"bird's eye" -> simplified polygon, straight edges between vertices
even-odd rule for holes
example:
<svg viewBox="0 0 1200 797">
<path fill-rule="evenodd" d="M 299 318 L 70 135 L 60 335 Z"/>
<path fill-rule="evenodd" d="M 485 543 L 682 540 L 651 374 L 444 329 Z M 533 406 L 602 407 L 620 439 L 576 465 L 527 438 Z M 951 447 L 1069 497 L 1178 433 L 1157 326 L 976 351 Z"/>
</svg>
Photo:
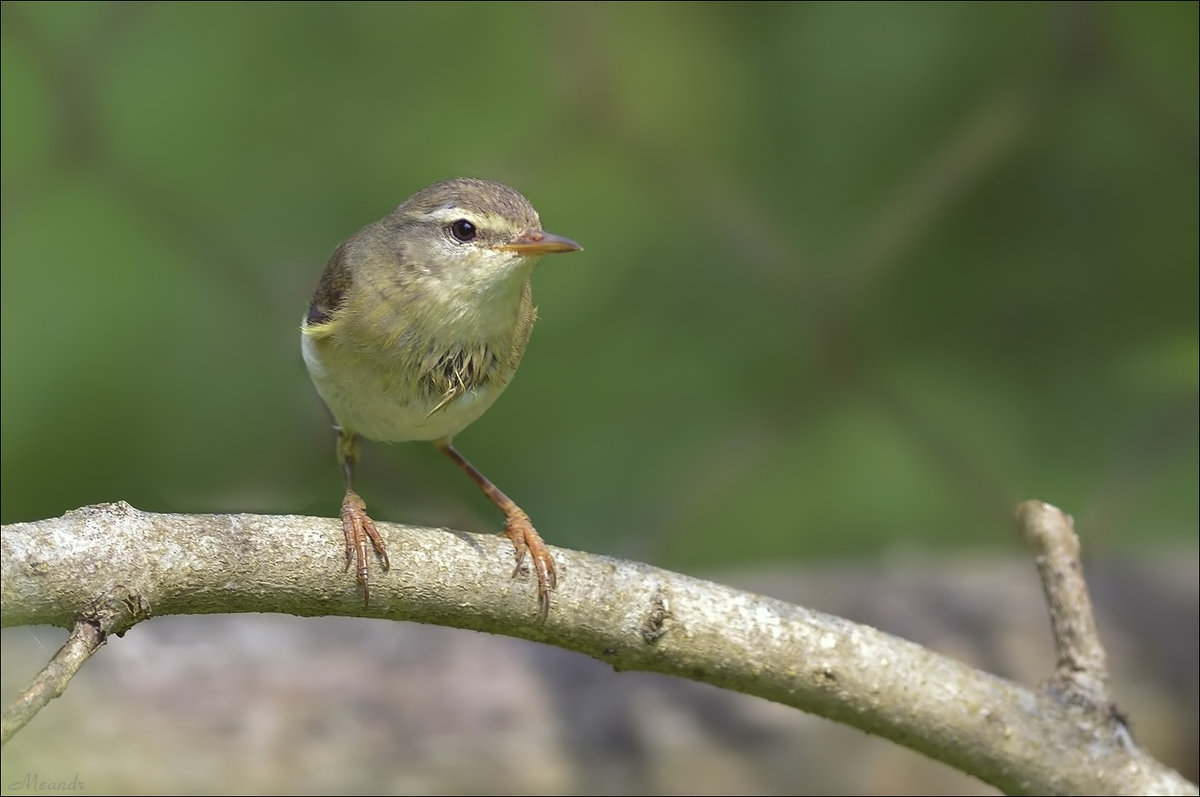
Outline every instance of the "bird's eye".
<svg viewBox="0 0 1200 797">
<path fill-rule="evenodd" d="M 475 239 L 477 235 L 476 226 L 466 219 L 459 219 L 450 224 L 450 231 L 454 238 L 460 242 L 469 242 Z"/>
</svg>

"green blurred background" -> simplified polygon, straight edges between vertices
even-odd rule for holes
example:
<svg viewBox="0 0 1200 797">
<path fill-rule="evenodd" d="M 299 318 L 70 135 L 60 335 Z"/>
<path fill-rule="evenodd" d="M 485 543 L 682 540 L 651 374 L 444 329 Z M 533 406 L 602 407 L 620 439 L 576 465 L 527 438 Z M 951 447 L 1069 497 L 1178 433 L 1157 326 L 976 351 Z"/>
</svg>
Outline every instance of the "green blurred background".
<svg viewBox="0 0 1200 797">
<path fill-rule="evenodd" d="M 1148 676 L 1185 715 L 1175 725 L 1137 703 L 1138 685 L 1119 690 L 1140 734 L 1159 732 L 1158 755 L 1195 773 L 1195 577 L 1178 616 L 1149 601 L 1179 579 L 1129 565 L 1135 552 L 1195 563 L 1198 518 L 1198 4 L 279 4 L 1 4 L 2 210 L 0 513 L 5 524 L 120 498 L 149 511 L 337 514 L 342 492 L 328 420 L 299 358 L 299 323 L 326 259 L 338 243 L 427 183 L 460 174 L 506 181 L 532 199 L 548 229 L 580 240 L 585 253 L 544 262 L 534 277 L 541 318 L 520 373 L 492 411 L 456 439 L 461 450 L 527 510 L 549 543 L 638 559 L 767 591 L 854 617 L 1032 684 L 1053 666 L 1044 616 L 985 585 L 999 580 L 1033 603 L 1037 590 L 1010 520 L 1017 501 L 1037 496 L 1075 514 L 1094 577 L 1105 559 L 1132 587 L 1097 592 L 1113 661 L 1132 650 L 1165 669 Z M 68 780 L 75 771 L 100 793 L 454 790 L 454 777 L 401 790 L 404 774 L 441 750 L 448 773 L 493 757 L 531 777 L 524 750 L 569 742 L 577 761 L 598 757 L 593 776 L 551 777 L 549 790 L 646 793 L 646 777 L 625 789 L 605 779 L 629 764 L 622 705 L 651 715 L 641 739 L 668 746 L 708 720 L 725 750 L 743 745 L 790 762 L 776 793 L 827 789 L 959 793 L 963 787 L 908 784 L 822 724 L 815 742 L 769 741 L 738 717 L 766 706 L 627 675 L 561 651 L 409 625 L 244 616 L 157 619 L 112 645 L 5 750 L 5 770 Z M 498 531 L 502 518 L 431 445 L 367 446 L 358 485 L 377 519 Z M 63 636 L 46 628 L 5 631 L 5 694 L 15 695 Z M 683 776 L 657 793 L 721 789 L 704 746 L 683 764 L 652 745 L 645 759 Z M 955 633 L 1014 641 L 1033 662 L 964 656 L 963 643 L 924 631 L 948 614 Z M 683 720 L 662 730 L 663 696 L 682 689 Z M 518 779 L 457 790 L 548 790 Z M 768 788 L 741 774 L 731 792 Z M 774 579 L 734 577 L 773 565 Z M 484 731 L 455 747 L 448 735 Z"/>
<path fill-rule="evenodd" d="M 1197 4 L 414 4 L 3 4 L 2 520 L 48 517 L 87 503 L 124 499 L 144 510 L 336 514 L 342 493 L 328 420 L 299 359 L 298 325 L 326 258 L 338 243 L 430 181 L 461 174 L 502 180 L 528 195 L 549 229 L 583 242 L 585 254 L 544 262 L 534 278 L 541 319 L 518 378 L 486 417 L 457 438 L 460 448 L 529 512 L 549 543 L 631 557 L 697 573 L 725 566 L 920 549 L 1011 547 L 1014 504 L 1038 496 L 1075 514 L 1091 555 L 1197 538 Z M 428 445 L 368 446 L 359 487 L 378 519 L 489 530 L 501 519 L 463 476 Z"/>
</svg>

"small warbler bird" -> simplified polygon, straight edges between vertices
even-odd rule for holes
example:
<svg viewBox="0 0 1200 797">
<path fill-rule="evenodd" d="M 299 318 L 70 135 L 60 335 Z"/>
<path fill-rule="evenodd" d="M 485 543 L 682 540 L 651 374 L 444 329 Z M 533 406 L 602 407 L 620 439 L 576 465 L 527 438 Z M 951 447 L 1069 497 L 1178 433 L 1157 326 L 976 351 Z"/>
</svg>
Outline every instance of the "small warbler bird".
<svg viewBox="0 0 1200 797">
<path fill-rule="evenodd" d="M 504 531 L 514 544 L 518 574 L 528 553 L 536 573 L 541 621 L 546 618 L 557 577 L 553 558 L 526 513 L 468 462 L 451 443 L 452 437 L 481 416 L 509 384 L 524 354 L 536 316 L 530 282 L 532 267 L 541 256 L 582 250 L 577 242 L 543 231 L 536 211 L 522 195 L 503 184 L 463 177 L 435 183 L 414 194 L 383 219 L 365 227 L 336 249 L 326 266 L 302 326 L 302 353 L 314 385 L 336 420 L 336 449 L 346 488 L 341 511 L 348 568 L 353 560 L 366 603 L 369 599 L 367 541 L 389 569 L 386 547 L 353 484 L 361 437 L 382 442 L 431 441 L 463 471 L 506 516 Z"/>
</svg>

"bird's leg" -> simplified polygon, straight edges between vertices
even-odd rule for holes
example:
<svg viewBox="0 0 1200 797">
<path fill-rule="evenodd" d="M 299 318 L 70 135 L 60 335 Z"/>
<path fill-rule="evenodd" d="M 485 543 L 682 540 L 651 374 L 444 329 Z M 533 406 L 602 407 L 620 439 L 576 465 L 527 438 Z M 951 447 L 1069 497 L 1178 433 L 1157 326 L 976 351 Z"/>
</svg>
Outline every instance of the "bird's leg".
<svg viewBox="0 0 1200 797">
<path fill-rule="evenodd" d="M 556 586 L 556 571 L 554 562 L 548 547 L 533 526 L 527 514 L 460 454 L 447 439 L 436 443 L 437 447 L 472 479 L 482 491 L 506 516 L 504 532 L 513 543 L 517 562 L 513 575 L 520 574 L 527 552 L 532 560 L 537 579 L 540 604 L 539 622 L 545 622 L 550 606 L 550 593 Z"/>
<path fill-rule="evenodd" d="M 339 428 L 337 442 L 337 455 L 342 468 L 346 491 L 341 510 L 341 517 L 346 544 L 346 569 L 354 560 L 357 578 L 363 589 L 365 607 L 369 604 L 367 543 L 368 539 L 375 551 L 381 557 L 383 570 L 388 571 L 390 564 L 386 549 L 373 521 L 367 514 L 365 502 L 354 490 L 354 474 L 359 455 L 358 439 L 355 434 Z"/>
</svg>

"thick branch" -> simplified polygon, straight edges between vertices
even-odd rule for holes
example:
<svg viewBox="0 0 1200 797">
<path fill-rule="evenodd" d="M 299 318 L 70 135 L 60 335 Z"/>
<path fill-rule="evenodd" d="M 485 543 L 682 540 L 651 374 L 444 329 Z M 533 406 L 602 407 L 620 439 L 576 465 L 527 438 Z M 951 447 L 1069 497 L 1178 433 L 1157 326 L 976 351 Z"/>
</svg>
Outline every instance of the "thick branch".
<svg viewBox="0 0 1200 797">
<path fill-rule="evenodd" d="M 955 766 L 1012 793 L 1196 793 L 1196 788 L 1134 746 L 1123 746 L 1124 728 L 1108 713 L 1089 712 L 1051 693 L 1039 694 L 875 630 L 778 601 L 634 563 L 555 548 L 560 580 L 547 623 L 538 626 L 536 592 L 527 579 L 511 579 L 512 550 L 506 539 L 453 531 L 378 524 L 392 554 L 391 572 L 373 571 L 371 607 L 365 611 L 354 577 L 344 571 L 342 531 L 337 521 L 293 516 L 150 514 L 121 503 L 81 509 L 58 519 L 4 526 L 0 602 L 3 626 L 48 623 L 71 628 L 78 621 L 104 615 L 116 633 L 151 615 L 238 612 L 281 612 L 299 615 L 367 615 L 477 629 L 556 644 L 611 663 L 615 668 L 660 671 L 764 697 L 878 734 Z"/>
</svg>

